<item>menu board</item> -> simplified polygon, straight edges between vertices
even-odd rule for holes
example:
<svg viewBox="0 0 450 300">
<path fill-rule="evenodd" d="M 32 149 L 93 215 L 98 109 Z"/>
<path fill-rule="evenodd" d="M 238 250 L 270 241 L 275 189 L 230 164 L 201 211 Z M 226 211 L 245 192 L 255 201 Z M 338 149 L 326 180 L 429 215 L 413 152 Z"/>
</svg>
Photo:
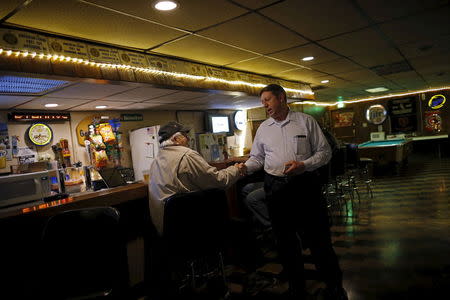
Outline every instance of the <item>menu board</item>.
<svg viewBox="0 0 450 300">
<path fill-rule="evenodd" d="M 71 57 L 78 58 L 85 60 L 88 60 L 89 58 L 88 50 L 86 44 L 79 42 L 53 38 L 49 38 L 48 41 L 51 55 L 52 54 L 62 55 Z"/>
</svg>

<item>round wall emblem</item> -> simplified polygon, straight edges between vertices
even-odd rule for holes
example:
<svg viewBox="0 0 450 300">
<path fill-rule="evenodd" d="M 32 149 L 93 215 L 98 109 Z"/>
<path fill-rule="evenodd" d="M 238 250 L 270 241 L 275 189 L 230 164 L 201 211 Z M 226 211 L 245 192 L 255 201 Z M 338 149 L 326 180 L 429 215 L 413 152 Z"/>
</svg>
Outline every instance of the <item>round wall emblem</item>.
<svg viewBox="0 0 450 300">
<path fill-rule="evenodd" d="M 387 112 L 385 107 L 383 105 L 377 104 L 369 107 L 366 111 L 366 117 L 367 121 L 371 123 L 376 125 L 380 124 L 384 122 L 387 116 Z"/>
<path fill-rule="evenodd" d="M 443 95 L 439 94 L 431 97 L 428 103 L 428 106 L 432 109 L 438 109 L 442 107 L 445 103 L 446 101 L 446 97 Z"/>
</svg>

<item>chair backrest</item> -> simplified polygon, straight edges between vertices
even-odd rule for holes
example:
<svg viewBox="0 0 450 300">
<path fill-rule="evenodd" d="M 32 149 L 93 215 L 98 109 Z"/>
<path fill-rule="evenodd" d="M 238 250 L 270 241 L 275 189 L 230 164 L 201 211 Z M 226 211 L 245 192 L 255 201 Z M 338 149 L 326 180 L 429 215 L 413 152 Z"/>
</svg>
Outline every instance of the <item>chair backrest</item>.
<svg viewBox="0 0 450 300">
<path fill-rule="evenodd" d="M 358 145 L 356 144 L 347 144 L 346 147 L 346 162 L 347 168 L 357 168 L 359 163 L 359 158 Z"/>
<path fill-rule="evenodd" d="M 165 200 L 164 224 L 163 235 L 170 252 L 183 259 L 194 259 L 209 254 L 222 248 L 225 241 L 229 223 L 229 218 L 226 194 L 224 190 L 218 189 L 208 189 L 189 193 L 177 194 Z"/>
<path fill-rule="evenodd" d="M 110 207 L 98 207 L 66 211 L 50 217 L 47 222 L 42 235 L 43 253 L 48 259 L 46 270 L 47 281 L 52 282 L 49 292 L 49 298 L 67 298 L 107 293 L 112 292 L 122 293 L 127 283 L 128 277 L 126 261 L 126 251 L 124 239 L 119 223 L 120 215 L 117 209 Z"/>
</svg>

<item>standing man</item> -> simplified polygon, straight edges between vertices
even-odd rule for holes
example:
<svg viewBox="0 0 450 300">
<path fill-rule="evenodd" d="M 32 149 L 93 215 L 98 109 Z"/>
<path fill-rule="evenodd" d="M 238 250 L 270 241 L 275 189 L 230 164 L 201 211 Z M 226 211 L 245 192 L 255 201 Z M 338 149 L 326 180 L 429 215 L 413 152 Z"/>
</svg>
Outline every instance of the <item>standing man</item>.
<svg viewBox="0 0 450 300">
<path fill-rule="evenodd" d="M 270 84 L 261 90 L 260 98 L 270 117 L 261 124 L 257 131 L 249 158 L 246 164 L 249 174 L 264 167 L 265 175 L 264 184 L 269 212 L 277 244 L 280 259 L 289 281 L 289 293 L 295 299 L 302 299 L 306 297 L 305 289 L 304 266 L 301 243 L 299 236 L 305 237 L 308 241 L 317 268 L 327 285 L 326 295 L 328 299 L 347 299 L 346 293 L 342 286 L 342 273 L 339 266 L 337 257 L 332 247 L 328 217 L 325 203 L 321 199 L 321 187 L 317 175 L 316 169 L 328 162 L 331 156 L 331 150 L 318 124 L 312 116 L 298 112 L 289 111 L 285 90 L 277 84 Z"/>
</svg>

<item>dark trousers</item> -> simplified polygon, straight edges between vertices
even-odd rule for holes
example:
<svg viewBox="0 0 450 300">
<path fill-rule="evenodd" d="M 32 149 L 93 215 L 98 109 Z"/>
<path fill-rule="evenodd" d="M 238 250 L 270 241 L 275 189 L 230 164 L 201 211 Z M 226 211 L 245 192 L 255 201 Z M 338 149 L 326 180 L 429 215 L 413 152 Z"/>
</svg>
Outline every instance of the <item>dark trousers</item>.
<svg viewBox="0 0 450 300">
<path fill-rule="evenodd" d="M 342 286 L 342 273 L 339 266 L 337 257 L 332 247 L 330 229 L 326 206 L 320 194 L 320 183 L 316 174 L 307 172 L 300 175 L 285 177 L 277 177 L 266 174 L 264 184 L 272 225 L 276 239 L 280 260 L 287 274 L 291 291 L 295 293 L 303 293 L 305 287 L 304 266 L 301 243 L 306 240 L 319 273 L 329 288 Z"/>
</svg>

